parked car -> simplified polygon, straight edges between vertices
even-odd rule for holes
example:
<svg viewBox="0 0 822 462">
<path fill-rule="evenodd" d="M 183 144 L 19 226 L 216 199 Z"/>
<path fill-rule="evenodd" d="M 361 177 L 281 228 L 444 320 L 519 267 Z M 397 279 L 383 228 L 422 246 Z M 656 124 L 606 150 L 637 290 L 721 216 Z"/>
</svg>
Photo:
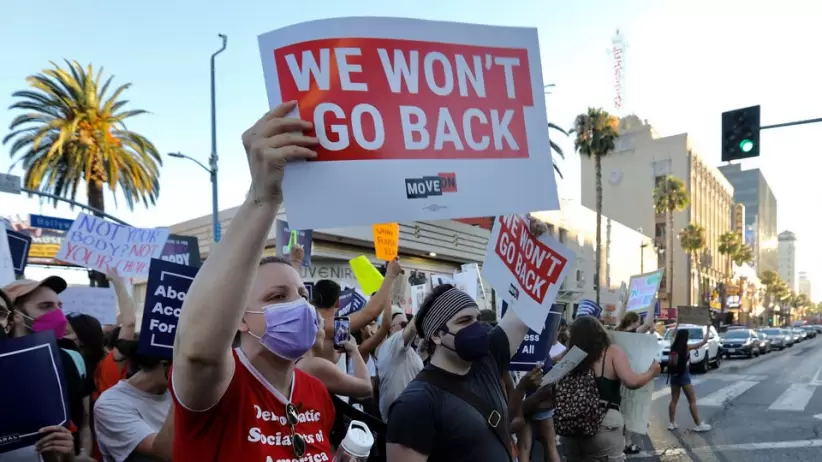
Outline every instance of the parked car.
<svg viewBox="0 0 822 462">
<path fill-rule="evenodd" d="M 771 342 L 771 348 L 775 349 L 782 350 L 788 347 L 789 339 L 789 335 L 783 329 L 775 328 L 766 328 L 758 330 L 760 333 L 766 335 Z"/>
<path fill-rule="evenodd" d="M 817 333 L 816 329 L 812 326 L 811 325 L 807 325 L 800 328 L 807 334 L 808 338 L 815 338 L 817 334 Z"/>
<path fill-rule="evenodd" d="M 662 350 L 664 349 L 665 341 L 662 335 L 655 331 L 652 332 L 652 333 L 656 339 L 659 346 L 659 350 L 657 354 L 656 360 L 662 364 Z"/>
<path fill-rule="evenodd" d="M 704 373 L 708 371 L 711 365 L 713 365 L 718 368 L 721 361 L 721 344 L 716 329 L 712 326 L 702 326 L 685 324 L 678 327 L 679 330 L 688 330 L 688 344 L 692 345 L 700 343 L 703 339 L 707 328 L 709 334 L 707 344 L 698 349 L 690 350 L 690 365 L 697 371 Z M 671 342 L 673 341 L 676 330 L 670 329 L 664 333 L 662 355 L 660 363 L 663 368 L 667 367 L 669 359 Z"/>
<path fill-rule="evenodd" d="M 744 356 L 751 358 L 759 355 L 761 351 L 759 337 L 752 329 L 738 329 L 725 332 L 722 338 L 722 351 L 726 357 L 739 356 Z"/>
<path fill-rule="evenodd" d="M 801 342 L 807 339 L 808 338 L 808 334 L 803 329 L 796 327 L 792 328 L 791 327 L 792 333 L 793 332 L 797 339 L 797 342 Z"/>
<path fill-rule="evenodd" d="M 792 347 L 796 342 L 797 344 L 797 340 L 794 334 L 791 329 L 783 328 L 779 329 L 782 331 L 785 336 L 787 344 L 787 347 Z"/>
<path fill-rule="evenodd" d="M 760 344 L 759 346 L 761 354 L 766 354 L 771 352 L 772 348 L 772 340 L 765 334 L 756 330 L 755 332 L 759 339 Z"/>
<path fill-rule="evenodd" d="M 822 325 L 814 325 L 812 326 L 816 329 L 817 333 L 822 334 Z"/>
</svg>

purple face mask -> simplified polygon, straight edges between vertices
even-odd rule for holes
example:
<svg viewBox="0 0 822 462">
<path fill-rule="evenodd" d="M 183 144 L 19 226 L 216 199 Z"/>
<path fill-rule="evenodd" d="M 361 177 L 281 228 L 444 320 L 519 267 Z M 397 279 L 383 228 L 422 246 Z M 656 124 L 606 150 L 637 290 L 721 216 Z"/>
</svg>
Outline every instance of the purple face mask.
<svg viewBox="0 0 822 462">
<path fill-rule="evenodd" d="M 265 306 L 262 311 L 247 311 L 250 313 L 263 314 L 266 322 L 266 332 L 260 337 L 250 332 L 249 333 L 260 340 L 261 344 L 274 354 L 285 359 L 293 361 L 303 356 L 315 343 L 318 327 L 316 312 L 314 307 L 303 298 L 291 302 Z"/>
</svg>

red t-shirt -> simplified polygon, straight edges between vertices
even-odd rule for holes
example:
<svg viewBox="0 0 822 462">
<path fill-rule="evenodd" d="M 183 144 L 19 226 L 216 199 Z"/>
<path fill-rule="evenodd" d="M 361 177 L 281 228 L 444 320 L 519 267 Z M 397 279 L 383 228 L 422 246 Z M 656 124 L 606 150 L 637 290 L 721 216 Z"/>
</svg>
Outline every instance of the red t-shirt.
<svg viewBox="0 0 822 462">
<path fill-rule="evenodd" d="M 287 399 L 264 379 L 239 349 L 234 349 L 235 371 L 229 387 L 218 403 L 207 411 L 195 412 L 188 409 L 179 402 L 171 386 L 175 414 L 174 429 L 173 462 L 241 461 L 258 462 L 311 462 L 330 461 L 332 456 L 329 438 L 335 416 L 335 410 L 329 392 L 319 380 L 295 368 L 293 378 L 291 400 Z M 299 420 L 295 431 L 304 437 L 306 444 L 304 457 L 296 457 L 291 444 L 291 429 L 285 418 L 285 406 L 289 401 L 298 408 Z"/>
</svg>

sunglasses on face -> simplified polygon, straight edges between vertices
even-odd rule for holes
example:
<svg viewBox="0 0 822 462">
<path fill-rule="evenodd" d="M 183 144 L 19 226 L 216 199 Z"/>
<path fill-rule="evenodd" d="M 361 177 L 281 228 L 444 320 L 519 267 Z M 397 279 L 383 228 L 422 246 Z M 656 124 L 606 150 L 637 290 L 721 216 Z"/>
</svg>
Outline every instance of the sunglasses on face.
<svg viewBox="0 0 822 462">
<path fill-rule="evenodd" d="M 291 435 L 292 449 L 295 456 L 299 458 L 303 457 L 306 451 L 306 443 L 304 437 L 300 434 L 296 432 L 296 426 L 298 422 L 298 412 L 296 406 L 289 402 L 286 406 L 286 419 L 291 431 Z"/>
</svg>

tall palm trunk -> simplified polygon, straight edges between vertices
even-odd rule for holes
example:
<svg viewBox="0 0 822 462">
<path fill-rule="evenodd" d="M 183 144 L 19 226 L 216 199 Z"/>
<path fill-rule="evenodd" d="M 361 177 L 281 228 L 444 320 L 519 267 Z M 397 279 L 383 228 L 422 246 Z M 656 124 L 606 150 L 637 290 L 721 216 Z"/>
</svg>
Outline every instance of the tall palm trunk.
<svg viewBox="0 0 822 462">
<path fill-rule="evenodd" d="M 92 180 L 87 183 L 87 204 L 94 209 L 104 212 L 105 210 L 103 188 L 102 182 Z M 107 276 L 100 272 L 90 269 L 89 274 L 90 287 L 109 287 L 109 282 Z M 94 212 L 95 216 L 100 216 L 100 213 Z"/>
<path fill-rule="evenodd" d="M 673 272 L 674 260 L 673 256 L 674 252 L 674 218 L 673 211 L 669 207 L 667 219 L 668 223 L 666 229 L 668 240 L 668 259 L 667 284 L 668 299 L 669 303 L 669 308 L 673 308 Z"/>
<path fill-rule="evenodd" d="M 602 252 L 601 245 L 602 235 L 601 231 L 603 194 L 602 187 L 602 176 L 601 155 L 595 155 L 596 204 L 596 244 L 594 288 L 596 295 L 596 302 L 598 306 L 600 303 L 601 270 L 602 260 Z"/>
</svg>

